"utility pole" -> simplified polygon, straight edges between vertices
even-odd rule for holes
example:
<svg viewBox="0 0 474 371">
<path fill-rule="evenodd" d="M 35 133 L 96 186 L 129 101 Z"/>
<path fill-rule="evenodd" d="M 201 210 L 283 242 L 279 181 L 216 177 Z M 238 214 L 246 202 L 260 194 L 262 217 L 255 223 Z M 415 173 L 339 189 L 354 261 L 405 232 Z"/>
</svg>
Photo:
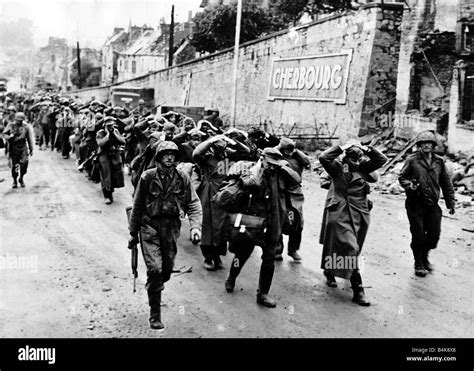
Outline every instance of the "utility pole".
<svg viewBox="0 0 474 371">
<path fill-rule="evenodd" d="M 242 4 L 242 0 L 238 0 L 237 5 L 236 29 L 235 36 L 234 52 L 233 69 L 232 92 L 231 105 L 231 123 L 232 127 L 235 127 L 236 117 L 236 111 L 237 89 L 238 68 L 239 52 L 240 32 L 241 24 Z"/>
<path fill-rule="evenodd" d="M 168 68 L 169 66 L 170 68 L 173 64 L 174 38 L 174 5 L 172 5 L 171 16 L 170 30 L 169 45 Z"/>
<path fill-rule="evenodd" d="M 76 48 L 77 54 L 77 61 L 78 79 L 78 88 L 80 89 L 82 88 L 81 79 L 81 66 L 80 55 L 80 51 L 79 42 L 77 42 L 77 50 Z"/>
</svg>

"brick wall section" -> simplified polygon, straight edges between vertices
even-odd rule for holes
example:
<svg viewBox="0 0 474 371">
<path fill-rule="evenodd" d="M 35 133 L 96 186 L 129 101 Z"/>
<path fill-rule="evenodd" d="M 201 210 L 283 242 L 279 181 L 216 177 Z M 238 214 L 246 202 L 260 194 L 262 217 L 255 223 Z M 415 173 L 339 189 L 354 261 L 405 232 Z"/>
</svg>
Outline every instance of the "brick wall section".
<svg viewBox="0 0 474 371">
<path fill-rule="evenodd" d="M 378 31 L 377 27 L 385 27 L 379 17 L 383 7 L 379 4 L 369 4 L 361 7 L 359 11 L 331 17 L 297 28 L 298 38 L 297 43 L 289 37 L 287 32 L 281 32 L 271 35 L 260 41 L 243 44 L 240 48 L 236 123 L 238 127 L 246 127 L 266 122 L 270 131 L 280 128 L 282 132 L 287 132 L 296 124 L 296 132 L 300 134 L 313 133 L 315 125 L 326 124 L 329 132 L 333 132 L 343 140 L 358 135 L 363 106 L 371 107 L 365 95 L 382 94 L 370 103 L 376 105 L 392 95 L 396 81 L 396 64 L 392 61 L 396 57 L 399 38 L 399 26 L 392 28 L 389 21 L 386 29 Z M 156 104 L 164 102 L 168 105 L 183 105 L 185 96 L 184 89 L 188 84 L 192 73 L 188 106 L 218 106 L 224 121 L 228 120 L 231 102 L 233 53 L 230 49 L 198 60 L 128 81 L 114 86 L 123 85 L 139 87 L 154 87 Z M 353 49 L 353 54 L 349 72 L 347 86 L 347 99 L 345 104 L 337 104 L 333 102 L 280 100 L 271 101 L 267 99 L 269 87 L 272 61 L 279 58 L 305 56 L 339 52 L 344 49 Z M 401 17 L 403 7 L 399 4 L 386 4 L 383 11 L 395 19 Z M 374 89 L 366 89 L 369 72 L 384 69 L 387 64 L 391 68 L 379 77 L 370 76 L 370 82 Z M 374 39 L 377 44 L 373 53 Z"/>
</svg>

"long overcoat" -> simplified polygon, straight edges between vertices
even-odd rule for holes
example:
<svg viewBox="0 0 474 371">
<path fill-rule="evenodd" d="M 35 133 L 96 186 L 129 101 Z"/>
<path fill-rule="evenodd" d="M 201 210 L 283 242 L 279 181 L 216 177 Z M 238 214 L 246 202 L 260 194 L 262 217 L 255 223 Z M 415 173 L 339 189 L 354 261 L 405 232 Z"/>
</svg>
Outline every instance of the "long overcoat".
<svg viewBox="0 0 474 371">
<path fill-rule="evenodd" d="M 357 171 L 350 172 L 347 165 L 337 158 L 343 151 L 339 146 L 335 146 L 321 153 L 319 160 L 326 171 L 331 177 L 332 182 L 327 195 L 324 211 L 320 237 L 320 242 L 323 246 L 321 268 L 331 271 L 336 277 L 349 278 L 353 270 L 358 268 L 358 257 L 361 252 L 367 233 L 370 222 L 370 211 L 372 207 L 372 203 L 367 196 L 370 191 L 370 187 L 368 183 L 369 174 L 382 166 L 388 160 L 385 156 L 374 148 L 367 154 L 369 158 L 362 161 Z"/>
</svg>

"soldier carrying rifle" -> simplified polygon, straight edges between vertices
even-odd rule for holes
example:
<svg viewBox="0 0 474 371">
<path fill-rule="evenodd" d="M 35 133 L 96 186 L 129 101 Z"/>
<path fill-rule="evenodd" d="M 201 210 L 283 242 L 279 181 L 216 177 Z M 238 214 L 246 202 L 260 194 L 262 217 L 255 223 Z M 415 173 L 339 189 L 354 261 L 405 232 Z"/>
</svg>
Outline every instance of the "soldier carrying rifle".
<svg viewBox="0 0 474 371">
<path fill-rule="evenodd" d="M 129 226 L 130 233 L 129 248 L 136 246 L 141 234 L 142 251 L 147 270 L 147 281 L 146 285 L 150 308 L 150 328 L 160 330 L 165 328 L 161 320 L 161 293 L 164 288 L 164 283 L 169 280 L 172 272 L 177 251 L 177 243 L 180 233 L 181 223 L 180 216 L 187 214 L 190 222 L 191 238 L 194 243 L 200 242 L 201 236 L 202 210 L 199 198 L 191 184 L 188 175 L 175 168 L 179 152 L 177 145 L 170 141 L 163 141 L 157 146 L 156 157 L 157 167 L 146 171 L 141 176 L 135 192 Z"/>
</svg>

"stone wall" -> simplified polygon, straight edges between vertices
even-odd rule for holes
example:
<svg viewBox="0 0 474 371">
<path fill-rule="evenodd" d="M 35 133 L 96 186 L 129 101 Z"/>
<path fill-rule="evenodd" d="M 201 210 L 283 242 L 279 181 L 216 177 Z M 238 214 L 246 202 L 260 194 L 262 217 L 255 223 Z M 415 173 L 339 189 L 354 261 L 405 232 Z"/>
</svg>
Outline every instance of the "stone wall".
<svg viewBox="0 0 474 371">
<path fill-rule="evenodd" d="M 86 102 L 92 99 L 96 99 L 105 102 L 110 99 L 110 86 L 103 86 L 97 87 L 87 88 L 71 92 L 63 93 L 65 95 L 75 97 L 81 101 Z"/>
<path fill-rule="evenodd" d="M 361 129 L 362 112 L 369 111 L 395 96 L 400 33 L 399 23 L 403 8 L 402 4 L 370 4 L 362 6 L 360 10 L 326 18 L 298 28 L 292 32 L 285 31 L 270 35 L 263 39 L 241 45 L 239 53 L 239 65 L 236 125 L 242 127 L 265 125 L 268 130 L 283 135 L 310 135 L 318 132 L 323 135 L 333 134 L 343 140 L 363 134 L 367 126 L 363 124 Z M 183 105 L 186 101 L 188 106 L 218 106 L 225 123 L 229 123 L 231 104 L 233 53 L 230 49 L 190 62 L 112 86 L 154 87 L 156 104 L 164 102 L 168 105 Z M 344 50 L 353 50 L 347 78 L 347 97 L 343 104 L 331 101 L 309 100 L 268 99 L 273 61 L 280 58 L 313 56 L 340 52 Z M 84 96 L 92 95 L 85 91 Z"/>
</svg>

